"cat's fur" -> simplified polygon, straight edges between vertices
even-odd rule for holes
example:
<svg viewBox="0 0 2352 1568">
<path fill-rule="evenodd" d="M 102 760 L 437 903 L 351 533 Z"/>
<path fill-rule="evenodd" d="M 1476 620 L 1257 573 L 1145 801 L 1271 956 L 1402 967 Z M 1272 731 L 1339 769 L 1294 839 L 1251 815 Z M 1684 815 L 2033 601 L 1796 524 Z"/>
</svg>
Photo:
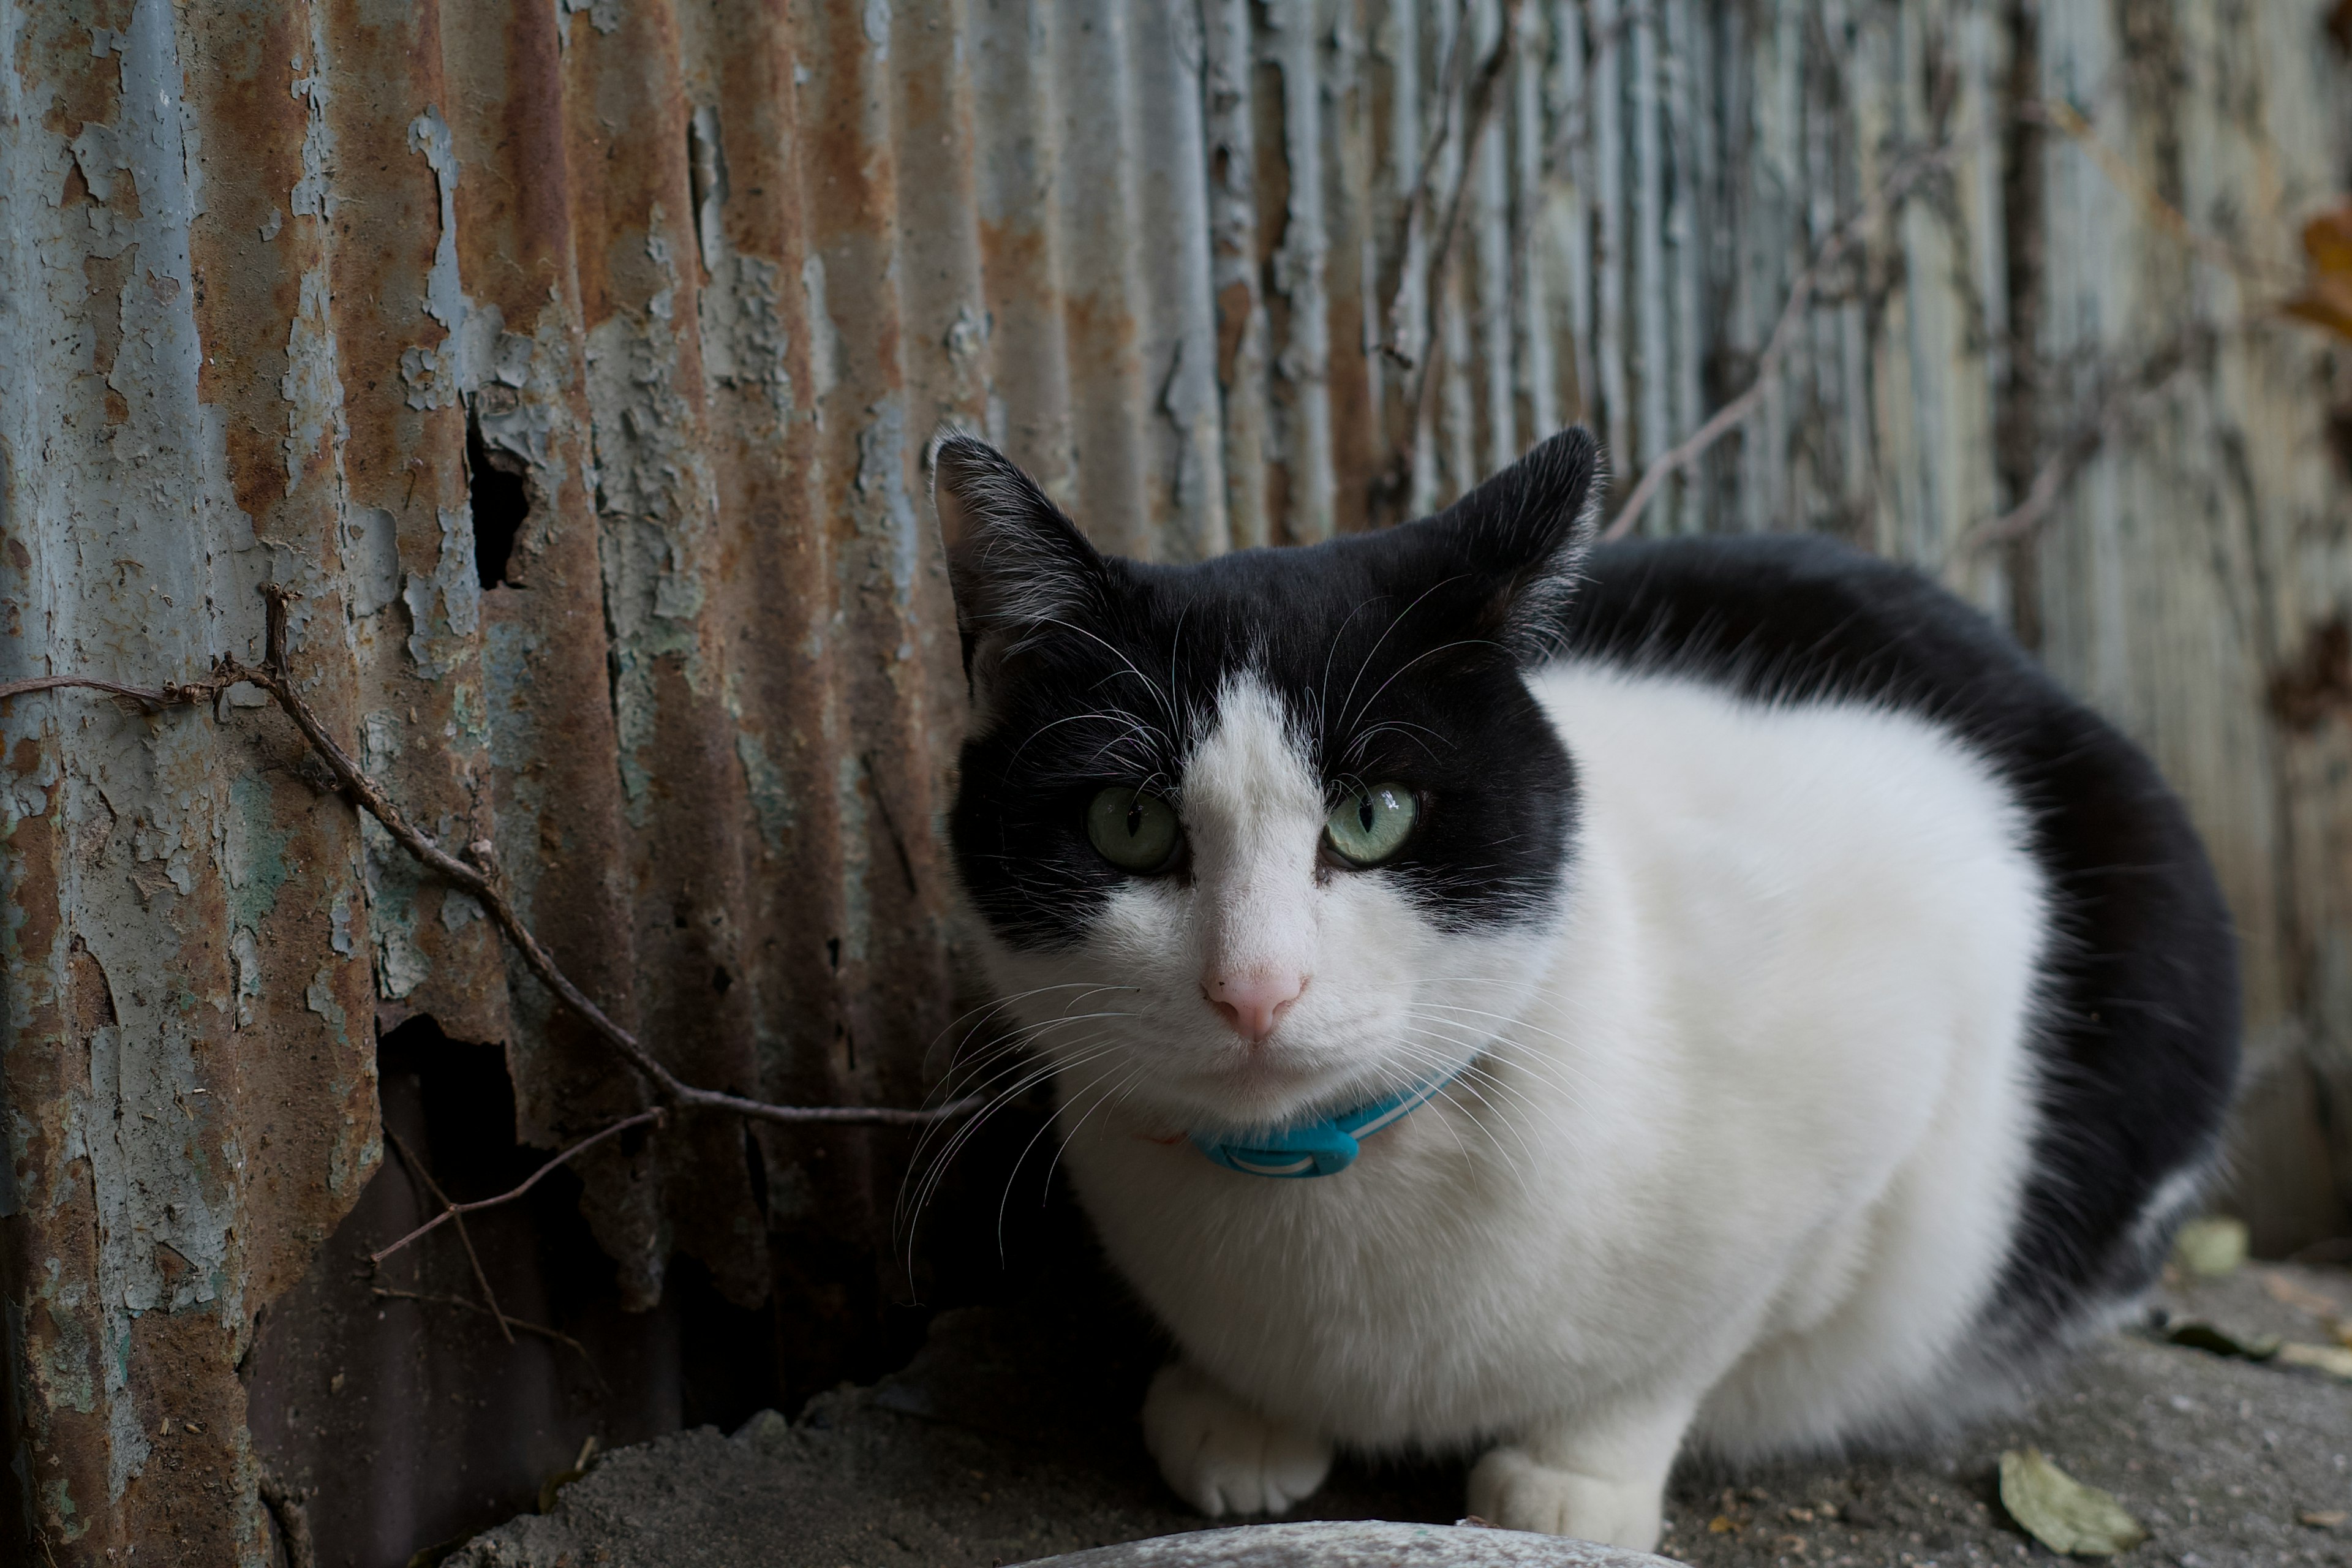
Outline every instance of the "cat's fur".
<svg viewBox="0 0 2352 1568">
<path fill-rule="evenodd" d="M 2198 839 L 2147 760 L 1969 610 L 1912 573 L 1816 538 L 1780 536 L 1592 548 L 1598 453 L 1570 430 L 1433 519 L 1378 533 L 1171 568 L 1099 557 L 1024 477 L 982 443 L 951 436 L 936 448 L 937 489 L 976 703 L 950 830 L 994 986 L 1055 1070 L 1068 1171 L 1112 1258 L 1180 1345 L 1144 1406 L 1145 1436 L 1173 1488 L 1207 1512 L 1279 1510 L 1319 1485 L 1333 1450 L 1475 1449 L 1470 1510 L 1506 1525 L 1651 1546 L 1668 1468 L 1686 1443 L 1737 1458 L 1912 1433 L 1979 1404 L 2047 1348 L 2107 1321 L 2146 1284 L 2211 1163 L 2237 1057 L 2234 937 Z M 1444 1094 L 1367 1142 L 1353 1167 L 1322 1180 L 1266 1180 L 1215 1167 L 1183 1135 L 1234 1132 L 1361 1104 L 1459 1068 Z M 1146 786 L 1176 803 L 1187 848 L 1166 875 L 1123 874 L 1089 845 L 1085 803 L 1107 784 Z M 1343 790 L 1391 779 L 1417 792 L 1422 818 L 1396 859 L 1359 871 L 1318 852 L 1323 817 Z M 1262 1042 L 1222 1018 L 1211 994 L 1236 974 L 1304 983 Z"/>
</svg>

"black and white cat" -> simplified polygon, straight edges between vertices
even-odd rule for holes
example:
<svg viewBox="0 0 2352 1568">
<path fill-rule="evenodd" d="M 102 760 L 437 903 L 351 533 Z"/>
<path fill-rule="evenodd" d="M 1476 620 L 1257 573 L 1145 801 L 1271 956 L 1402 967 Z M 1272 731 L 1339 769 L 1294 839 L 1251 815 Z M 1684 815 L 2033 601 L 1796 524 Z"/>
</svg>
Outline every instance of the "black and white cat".
<svg viewBox="0 0 2352 1568">
<path fill-rule="evenodd" d="M 1817 538 L 1772 535 L 1591 547 L 1599 497 L 1593 441 L 1571 429 L 1432 520 L 1320 544 L 1162 567 L 1100 556 L 1031 481 L 984 443 L 950 435 L 936 447 L 936 490 L 976 709 L 949 828 L 993 986 L 1055 1072 L 1069 1173 L 1110 1257 L 1181 1347 L 1144 1403 L 1145 1437 L 1172 1488 L 1207 1513 L 1279 1511 L 1319 1486 L 1334 1451 L 1477 1450 L 1468 1506 L 1498 1524 L 1646 1548 L 1659 1536 L 1663 1484 L 1685 1445 L 1736 1458 L 1914 1433 L 1980 1405 L 2049 1347 L 2111 1321 L 2147 1282 L 2211 1168 L 2236 1064 L 2237 989 L 2232 929 L 2197 837 L 2147 760 L 1977 616 L 1916 574 Z"/>
</svg>

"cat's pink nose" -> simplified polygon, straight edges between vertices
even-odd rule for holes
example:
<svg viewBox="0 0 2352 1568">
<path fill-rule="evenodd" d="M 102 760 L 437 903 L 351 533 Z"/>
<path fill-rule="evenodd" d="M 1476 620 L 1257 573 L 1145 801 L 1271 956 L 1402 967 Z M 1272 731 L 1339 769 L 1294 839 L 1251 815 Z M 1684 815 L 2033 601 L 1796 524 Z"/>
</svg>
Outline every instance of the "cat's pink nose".
<svg viewBox="0 0 2352 1568">
<path fill-rule="evenodd" d="M 1270 1035 L 1281 1016 L 1303 992 L 1307 978 L 1293 970 L 1262 970 L 1234 975 L 1210 975 L 1203 980 L 1203 994 L 1230 1027 L 1253 1044 L 1261 1043 Z"/>
</svg>

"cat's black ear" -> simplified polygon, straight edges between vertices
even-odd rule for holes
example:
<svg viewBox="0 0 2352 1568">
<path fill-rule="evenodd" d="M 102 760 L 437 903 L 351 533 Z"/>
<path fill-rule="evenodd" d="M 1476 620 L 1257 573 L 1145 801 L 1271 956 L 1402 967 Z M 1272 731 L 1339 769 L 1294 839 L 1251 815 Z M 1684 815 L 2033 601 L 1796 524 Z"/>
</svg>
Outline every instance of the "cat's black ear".
<svg viewBox="0 0 2352 1568">
<path fill-rule="evenodd" d="M 983 440 L 949 430 L 936 438 L 931 452 L 934 504 L 940 523 L 962 641 L 965 668 L 977 700 L 1008 653 L 1046 626 L 1086 621 L 1100 612 L 1108 575 L 1103 559 L 1029 476 Z"/>
<path fill-rule="evenodd" d="M 1588 429 L 1574 426 L 1545 440 L 1510 467 L 1486 479 L 1436 518 L 1471 572 L 1492 589 L 1480 602 L 1480 632 L 1502 644 L 1523 664 L 1540 660 L 1553 650 L 1585 556 L 1598 537 L 1606 476 L 1600 447 Z"/>
</svg>

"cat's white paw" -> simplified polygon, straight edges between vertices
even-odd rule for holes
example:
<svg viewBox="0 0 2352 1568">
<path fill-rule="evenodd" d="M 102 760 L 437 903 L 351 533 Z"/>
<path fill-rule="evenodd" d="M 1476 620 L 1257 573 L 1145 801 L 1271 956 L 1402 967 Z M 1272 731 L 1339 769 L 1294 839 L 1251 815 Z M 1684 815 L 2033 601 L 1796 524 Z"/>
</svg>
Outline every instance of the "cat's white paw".
<svg viewBox="0 0 2352 1568">
<path fill-rule="evenodd" d="M 1468 1511 L 1503 1528 L 1558 1535 L 1643 1551 L 1654 1549 L 1662 1529 L 1662 1489 L 1660 1485 L 1607 1479 L 1541 1464 L 1524 1449 L 1505 1446 L 1488 1451 L 1473 1468 L 1468 1483 Z"/>
<path fill-rule="evenodd" d="M 1316 1490 L 1327 1477 L 1333 1457 L 1329 1447 L 1309 1433 L 1266 1418 L 1244 1406 L 1194 1369 L 1179 1362 L 1164 1367 L 1154 1379 L 1140 1412 L 1146 1444 L 1171 1489 L 1205 1515 L 1281 1513 Z"/>
</svg>

